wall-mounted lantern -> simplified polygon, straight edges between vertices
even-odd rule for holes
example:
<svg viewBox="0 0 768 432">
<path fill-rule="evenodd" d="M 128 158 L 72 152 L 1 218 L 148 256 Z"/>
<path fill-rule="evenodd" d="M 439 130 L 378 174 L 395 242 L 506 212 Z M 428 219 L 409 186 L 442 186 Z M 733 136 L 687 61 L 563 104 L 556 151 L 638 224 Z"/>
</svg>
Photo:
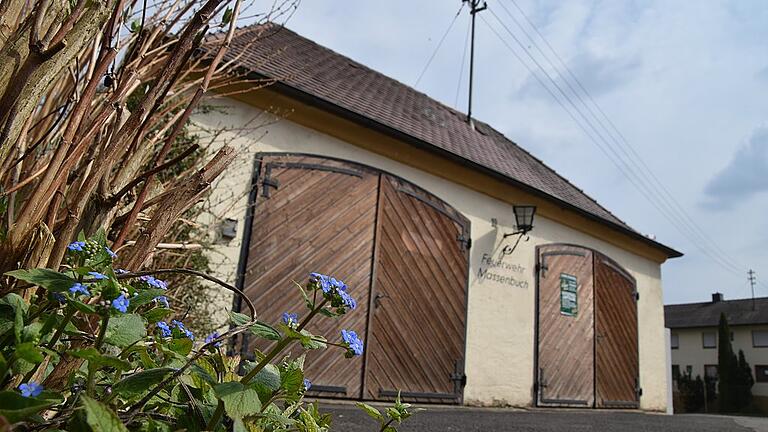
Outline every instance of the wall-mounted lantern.
<svg viewBox="0 0 768 432">
<path fill-rule="evenodd" d="M 505 239 L 511 236 L 518 235 L 518 238 L 513 246 L 505 246 L 502 252 L 505 255 L 512 254 L 523 236 L 533 229 L 533 223 L 536 207 L 529 205 L 517 205 L 513 207 L 516 224 L 516 230 L 511 233 L 505 233 L 503 237 Z"/>
</svg>

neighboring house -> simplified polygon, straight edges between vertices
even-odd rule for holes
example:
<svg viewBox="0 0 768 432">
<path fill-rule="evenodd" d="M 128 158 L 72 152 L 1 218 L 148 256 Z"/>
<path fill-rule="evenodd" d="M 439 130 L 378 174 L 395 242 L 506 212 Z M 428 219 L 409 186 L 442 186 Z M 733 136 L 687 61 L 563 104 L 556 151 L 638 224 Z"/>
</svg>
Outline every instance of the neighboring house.
<svg viewBox="0 0 768 432">
<path fill-rule="evenodd" d="M 768 297 L 752 299 L 724 300 L 722 294 L 714 293 L 711 302 L 670 305 L 665 306 L 665 326 L 671 330 L 672 375 L 674 379 L 684 373 L 689 373 L 693 376 L 717 378 L 718 362 L 718 328 L 720 315 L 724 313 L 730 326 L 732 347 L 737 356 L 739 350 L 743 350 L 747 361 L 751 366 L 755 383 L 752 389 L 756 402 L 764 408 L 768 408 Z"/>
<path fill-rule="evenodd" d="M 210 209 L 232 240 L 218 245 L 215 256 L 228 258 L 216 268 L 220 276 L 236 283 L 254 302 L 263 321 L 277 321 L 282 311 L 302 312 L 302 301 L 291 280 L 304 281 L 310 271 L 326 273 L 344 279 L 359 307 L 337 323 L 319 323 L 314 330 L 335 338 L 342 327 L 354 329 L 366 339 L 363 356 L 345 361 L 337 351 L 309 354 L 307 374 L 313 383 L 310 395 L 357 400 L 391 400 L 398 390 L 409 400 L 455 404 L 624 408 L 664 411 L 669 403 L 660 265 L 682 254 L 635 231 L 571 183 L 490 126 L 477 120 L 470 124 L 465 115 L 417 91 L 283 28 L 270 25 L 239 29 L 226 59 L 236 61 L 249 81 L 231 89 L 232 95 L 193 119 L 201 131 L 221 130 L 216 139 L 237 147 L 241 159 L 212 188 L 215 205 Z M 513 205 L 536 205 L 534 227 L 526 237 L 504 235 L 516 231 Z M 274 78 L 276 84 L 248 93 L 250 82 Z M 247 340 L 239 346 L 246 357 L 258 343 Z M 220 308 L 240 308 L 242 302 L 229 297 Z"/>
</svg>

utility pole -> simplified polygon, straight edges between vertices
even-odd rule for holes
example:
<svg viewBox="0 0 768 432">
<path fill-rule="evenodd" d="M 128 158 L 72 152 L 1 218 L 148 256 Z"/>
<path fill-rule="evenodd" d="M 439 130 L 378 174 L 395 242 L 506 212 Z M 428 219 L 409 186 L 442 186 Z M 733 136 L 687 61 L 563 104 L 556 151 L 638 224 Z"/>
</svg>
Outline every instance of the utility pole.
<svg viewBox="0 0 768 432">
<path fill-rule="evenodd" d="M 754 289 L 756 281 L 756 277 L 755 273 L 751 268 L 748 272 L 748 279 L 751 287 L 752 301 L 752 309 L 755 310 L 755 300 Z"/>
<path fill-rule="evenodd" d="M 470 4 L 471 26 L 471 46 L 470 57 L 469 80 L 469 91 L 468 104 L 467 121 L 474 129 L 474 125 L 472 119 L 472 106 L 473 84 L 474 55 L 475 47 L 475 17 L 477 13 L 487 9 L 487 4 L 484 0 L 480 6 L 481 0 L 462 0 L 462 2 L 466 2 Z"/>
</svg>

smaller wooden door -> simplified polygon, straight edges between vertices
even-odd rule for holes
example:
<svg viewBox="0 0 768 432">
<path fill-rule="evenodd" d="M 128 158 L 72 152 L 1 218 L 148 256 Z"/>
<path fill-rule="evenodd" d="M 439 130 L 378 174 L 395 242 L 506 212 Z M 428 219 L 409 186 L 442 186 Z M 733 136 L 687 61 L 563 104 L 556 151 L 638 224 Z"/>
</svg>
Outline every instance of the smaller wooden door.
<svg viewBox="0 0 768 432">
<path fill-rule="evenodd" d="M 596 406 L 603 408 L 635 408 L 639 406 L 639 378 L 637 300 L 636 287 L 634 279 L 607 257 L 596 253 L 594 266 L 595 272 L 595 359 Z"/>
<path fill-rule="evenodd" d="M 461 401 L 466 320 L 466 283 L 468 275 L 468 249 L 464 240 L 468 223 L 462 216 L 435 198 L 407 183 L 382 173 L 379 197 L 378 224 L 376 235 L 374 278 L 371 300 L 363 398 L 367 399 L 384 400 L 392 399 L 400 390 L 404 399 L 423 402 L 457 403 Z"/>
<path fill-rule="evenodd" d="M 594 402 L 594 301 L 592 253 L 589 249 L 572 246 L 554 245 L 539 247 L 538 332 L 538 404 L 544 406 L 592 407 Z"/>
</svg>

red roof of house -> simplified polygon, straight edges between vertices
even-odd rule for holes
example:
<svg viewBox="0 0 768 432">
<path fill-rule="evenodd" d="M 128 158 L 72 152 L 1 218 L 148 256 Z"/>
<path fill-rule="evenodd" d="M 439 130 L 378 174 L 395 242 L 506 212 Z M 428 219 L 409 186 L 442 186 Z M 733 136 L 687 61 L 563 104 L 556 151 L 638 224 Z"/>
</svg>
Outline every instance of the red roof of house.
<svg viewBox="0 0 768 432">
<path fill-rule="evenodd" d="M 664 251 L 670 257 L 678 257 L 682 254 L 637 232 L 559 174 L 487 124 L 474 120 L 474 129 L 466 120 L 466 114 L 449 107 L 412 88 L 303 37 L 284 27 L 272 24 L 241 28 L 236 32 L 226 59 L 235 61 L 243 68 L 260 76 L 277 79 L 276 89 L 360 121 L 411 142 L 446 155 L 474 168 L 499 177 L 597 220 Z"/>
</svg>

